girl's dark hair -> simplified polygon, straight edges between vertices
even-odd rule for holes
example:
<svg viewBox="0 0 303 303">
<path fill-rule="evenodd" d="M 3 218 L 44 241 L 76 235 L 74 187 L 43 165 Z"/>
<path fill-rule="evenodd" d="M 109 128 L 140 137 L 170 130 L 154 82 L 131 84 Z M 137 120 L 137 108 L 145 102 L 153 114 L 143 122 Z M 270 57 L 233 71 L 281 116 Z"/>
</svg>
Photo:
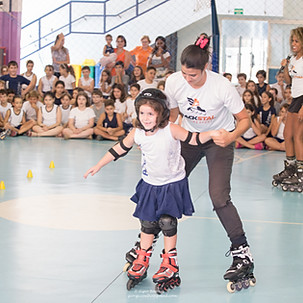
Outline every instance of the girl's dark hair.
<svg viewBox="0 0 303 303">
<path fill-rule="evenodd" d="M 253 83 L 255 86 L 255 90 L 253 91 L 252 92 L 254 96 L 256 96 L 258 101 L 257 102 L 257 107 L 261 107 L 261 102 L 260 95 L 259 95 L 256 83 L 252 80 L 248 80 L 246 84 L 246 88 L 248 88 L 248 84 L 251 83 Z"/>
<path fill-rule="evenodd" d="M 55 96 L 53 92 L 52 91 L 48 91 L 44 94 L 44 98 L 47 96 L 52 97 L 50 98 L 55 99 Z"/>
<path fill-rule="evenodd" d="M 264 91 L 262 94 L 264 93 L 271 99 L 269 103 L 272 108 L 274 105 L 274 98 L 272 94 L 268 91 Z"/>
<path fill-rule="evenodd" d="M 73 68 L 72 65 L 69 65 L 65 63 L 61 64 L 60 65 L 61 68 L 66 70 L 67 72 L 68 73 L 69 73 L 73 76 L 75 77 L 75 73 Z"/>
<path fill-rule="evenodd" d="M 22 101 L 22 97 L 19 95 L 14 95 L 12 100 L 12 104 L 13 103 L 16 101 L 14 100 L 20 98 Z"/>
<path fill-rule="evenodd" d="M 122 39 L 124 41 L 124 45 L 126 48 L 127 44 L 125 37 L 122 35 L 118 35 L 116 39 L 117 42 L 118 39 Z"/>
<path fill-rule="evenodd" d="M 111 77 L 112 79 L 111 72 L 109 71 L 110 70 L 104 69 L 101 74 L 100 78 L 102 78 L 102 73 L 104 72 L 108 75 L 108 79 L 105 81 L 109 84 L 111 84 Z"/>
<path fill-rule="evenodd" d="M 254 121 L 254 119 L 257 119 L 257 115 L 255 107 L 251 104 L 250 103 L 246 103 L 245 106 L 245 108 L 249 110 L 253 113 L 251 117 L 252 121 Z"/>
<path fill-rule="evenodd" d="M 138 89 L 140 92 L 140 85 L 138 83 L 134 83 L 130 85 L 130 88 L 134 87 Z"/>
<path fill-rule="evenodd" d="M 86 107 L 89 107 L 90 105 L 89 98 L 85 91 L 80 91 L 77 96 L 76 98 L 75 105 L 77 108 L 78 106 L 78 100 L 79 96 L 83 96 L 85 97 L 87 102 L 86 103 Z"/>
<path fill-rule="evenodd" d="M 117 83 L 116 83 L 112 86 L 112 90 L 110 98 L 115 101 L 117 99 L 114 96 L 114 92 L 113 92 L 115 88 L 120 90 L 121 92 L 120 102 L 122 103 L 126 101 L 126 94 L 125 90 L 124 85 Z"/>
<path fill-rule="evenodd" d="M 64 89 L 65 88 L 65 84 L 64 81 L 60 80 L 58 80 L 55 84 L 55 89 L 59 84 L 63 85 Z"/>
<path fill-rule="evenodd" d="M 152 52 L 152 56 L 153 55 L 158 51 L 158 48 L 156 44 L 157 41 L 160 40 L 164 42 L 164 47 L 163 45 L 164 54 L 167 50 L 166 40 L 165 37 L 161 36 L 159 36 L 155 39 L 155 43 L 154 48 Z"/>
<path fill-rule="evenodd" d="M 201 49 L 200 46 L 196 45 L 193 44 L 186 47 L 183 51 L 181 55 L 181 65 L 183 65 L 187 68 L 192 68 L 197 69 L 204 70 L 206 64 L 208 63 L 209 59 L 209 53 L 208 48 Z"/>
<path fill-rule="evenodd" d="M 261 75 L 265 78 L 266 78 L 266 71 L 264 70 L 259 70 L 258 72 L 257 70 L 256 76 Z"/>
<path fill-rule="evenodd" d="M 129 83 L 129 84 L 133 84 L 137 82 L 139 80 L 136 80 L 134 73 L 134 69 L 131 73 L 131 77 Z M 140 80 L 144 79 L 145 78 L 144 75 L 143 70 L 141 66 L 136 65 L 134 68 L 135 70 L 135 68 L 139 68 L 141 72 L 140 76 Z"/>
</svg>

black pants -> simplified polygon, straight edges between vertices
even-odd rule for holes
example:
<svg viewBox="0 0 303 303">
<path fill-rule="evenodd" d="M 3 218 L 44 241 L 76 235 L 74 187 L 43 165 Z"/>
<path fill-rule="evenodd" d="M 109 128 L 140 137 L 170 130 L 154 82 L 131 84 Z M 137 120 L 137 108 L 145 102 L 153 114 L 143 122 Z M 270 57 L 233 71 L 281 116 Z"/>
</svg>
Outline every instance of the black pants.
<svg viewBox="0 0 303 303">
<path fill-rule="evenodd" d="M 209 193 L 215 210 L 232 243 L 233 248 L 245 243 L 246 243 L 246 239 L 241 220 L 235 207 L 231 201 L 230 192 L 231 188 L 230 185 L 230 181 L 234 156 L 234 146 L 231 144 L 225 148 L 218 146 L 211 140 L 200 146 L 194 146 L 181 142 L 181 153 L 184 159 L 185 159 L 186 167 L 185 166 L 187 176 L 189 176 L 191 172 L 205 155 L 208 168 L 209 176 Z"/>
</svg>

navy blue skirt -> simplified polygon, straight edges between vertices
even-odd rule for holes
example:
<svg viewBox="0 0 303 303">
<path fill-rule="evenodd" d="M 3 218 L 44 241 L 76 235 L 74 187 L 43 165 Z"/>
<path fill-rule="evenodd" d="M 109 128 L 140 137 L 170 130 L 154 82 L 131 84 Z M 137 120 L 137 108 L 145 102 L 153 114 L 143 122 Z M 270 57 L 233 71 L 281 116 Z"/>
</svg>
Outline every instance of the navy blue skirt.
<svg viewBox="0 0 303 303">
<path fill-rule="evenodd" d="M 136 186 L 136 193 L 130 199 L 137 204 L 137 206 L 133 215 L 141 220 L 152 221 L 158 221 L 161 215 L 166 214 L 177 218 L 181 218 L 183 214 L 190 217 L 194 212 L 194 207 L 190 196 L 188 184 L 188 179 L 185 178 L 179 181 L 159 186 L 156 186 L 146 183 L 142 178 Z"/>
</svg>

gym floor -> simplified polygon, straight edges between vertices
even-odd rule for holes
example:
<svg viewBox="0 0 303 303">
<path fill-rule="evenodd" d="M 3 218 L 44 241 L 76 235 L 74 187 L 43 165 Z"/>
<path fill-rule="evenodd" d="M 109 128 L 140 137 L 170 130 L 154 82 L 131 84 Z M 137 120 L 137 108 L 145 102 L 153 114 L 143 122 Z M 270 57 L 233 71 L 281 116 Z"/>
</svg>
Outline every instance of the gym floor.
<svg viewBox="0 0 303 303">
<path fill-rule="evenodd" d="M 272 187 L 272 175 L 283 169 L 284 152 L 236 150 L 232 181 L 232 200 L 240 213 L 255 261 L 256 286 L 233 294 L 228 293 L 222 276 L 231 263 L 231 257 L 224 257 L 230 244 L 225 232 L 212 209 L 207 187 L 207 169 L 204 159 L 190 175 L 190 187 L 196 211 L 194 216 L 182 219 L 179 224 L 178 257 L 180 268 L 181 286 L 161 295 L 157 295 L 151 278 L 160 266 L 160 253 L 163 247 L 163 236 L 158 240 L 150 265 L 148 277 L 131 291 L 126 291 L 127 275 L 122 270 L 125 264 L 124 255 L 136 241 L 139 228 L 138 221 L 131 216 L 135 205 L 129 200 L 140 177 L 140 152 L 136 147 L 125 157 L 108 165 L 96 175 L 85 180 L 82 175 L 114 144 L 108 141 L 78 140 L 65 141 L 57 138 L 38 138 L 16 137 L 0 141 L 0 179 L 6 187 L 0 190 L 0 268 L 0 303 L 27 303 L 154 302 L 231 302 L 235 303 L 302 302 L 303 263 L 301 256 L 303 249 L 303 194 L 288 192 Z M 28 170 L 32 171 L 33 178 L 27 178 Z M 52 160 L 56 167 L 48 168 Z"/>
</svg>

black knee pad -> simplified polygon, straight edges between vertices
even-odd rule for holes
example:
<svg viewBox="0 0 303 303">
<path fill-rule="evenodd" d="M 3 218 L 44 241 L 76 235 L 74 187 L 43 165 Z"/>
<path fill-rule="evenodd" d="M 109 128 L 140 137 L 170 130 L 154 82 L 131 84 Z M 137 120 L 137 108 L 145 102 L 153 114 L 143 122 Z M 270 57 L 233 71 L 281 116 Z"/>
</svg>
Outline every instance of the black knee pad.
<svg viewBox="0 0 303 303">
<path fill-rule="evenodd" d="M 161 230 L 159 226 L 158 221 L 150 221 L 140 220 L 141 226 L 141 231 L 147 234 L 152 234 L 157 235 Z"/>
<path fill-rule="evenodd" d="M 172 236 L 176 235 L 177 231 L 177 225 L 178 223 L 176 218 L 169 215 L 162 215 L 159 220 L 159 226 L 161 229 L 164 236 L 172 237 Z"/>
</svg>

